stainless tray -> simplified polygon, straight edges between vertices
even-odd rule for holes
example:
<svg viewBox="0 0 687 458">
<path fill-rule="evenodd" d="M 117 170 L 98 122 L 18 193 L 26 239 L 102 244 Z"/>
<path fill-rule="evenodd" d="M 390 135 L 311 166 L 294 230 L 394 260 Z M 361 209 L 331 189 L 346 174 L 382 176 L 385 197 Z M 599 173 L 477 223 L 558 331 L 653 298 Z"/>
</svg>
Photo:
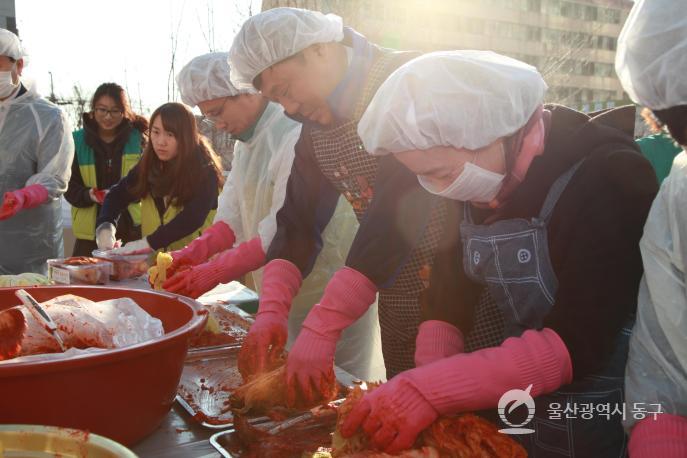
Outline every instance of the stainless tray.
<svg viewBox="0 0 687 458">
<path fill-rule="evenodd" d="M 209 440 L 211 445 L 225 458 L 241 458 L 245 453 L 240 450 L 238 444 L 234 447 L 229 447 L 230 442 L 232 441 L 235 430 L 233 427 L 224 431 L 218 432 L 211 436 Z M 272 421 L 256 425 L 260 429 L 268 431 L 281 422 L 270 422 Z M 329 419 L 330 422 L 335 421 L 327 426 L 327 430 L 328 432 L 330 427 L 332 432 L 335 425 L 336 416 Z M 287 441 L 289 436 L 285 438 L 277 439 L 280 442 Z M 309 431 L 304 433 L 302 430 L 301 434 L 309 435 Z M 312 428 L 314 425 L 309 425 L 305 428 Z M 299 457 L 302 452 L 297 452 Z M 332 440 L 328 439 L 327 444 Z"/>
<path fill-rule="evenodd" d="M 237 367 L 238 346 L 221 346 L 198 349 L 189 351 L 177 392 L 176 401 L 203 426 L 210 429 L 225 429 L 233 425 L 233 418 L 231 412 L 224 406 L 231 394 L 231 386 L 236 387 L 240 385 L 242 380 Z M 252 421 L 266 421 L 267 417 L 258 417 Z"/>
<path fill-rule="evenodd" d="M 218 391 L 222 385 L 232 385 L 237 386 L 242 382 L 237 367 L 238 352 L 242 338 L 233 331 L 243 329 L 244 335 L 252 322 L 252 317 L 235 306 L 222 303 L 218 301 L 212 301 L 206 305 L 218 319 L 223 333 L 237 338 L 228 339 L 231 343 L 222 342 L 223 339 L 210 339 L 205 345 L 215 340 L 222 343 L 218 345 L 191 347 L 185 361 L 184 368 L 175 399 L 184 410 L 203 426 L 210 429 L 225 429 L 233 424 L 233 419 L 230 412 L 223 406 L 231 394 L 231 391 Z M 235 329 L 231 324 L 235 319 L 239 327 Z M 226 312 L 228 322 L 224 323 L 223 316 Z M 198 341 L 194 344 L 204 345 Z"/>
<path fill-rule="evenodd" d="M 205 329 L 191 340 L 190 344 L 191 350 L 204 349 L 216 346 L 239 346 L 245 338 L 253 321 L 252 317 L 237 307 L 232 305 L 217 302 L 215 303 L 203 304 L 214 317 L 219 327 L 219 332 L 215 334 L 210 332 Z"/>
<path fill-rule="evenodd" d="M 227 429 L 233 425 L 233 416 L 225 404 L 231 395 L 231 387 L 237 388 L 243 381 L 238 370 L 237 363 L 240 346 L 236 345 L 225 346 L 207 347 L 189 350 L 177 392 L 176 400 L 182 408 L 205 428 L 219 430 Z M 345 386 L 350 387 L 357 381 L 353 376 L 340 368 L 335 367 L 335 374 L 338 381 Z M 250 420 L 252 422 L 267 422 L 269 418 L 261 416 Z"/>
<path fill-rule="evenodd" d="M 240 458 L 241 455 L 233 454 L 223 446 L 221 442 L 224 440 L 229 441 L 231 437 L 231 435 L 235 432 L 233 428 L 231 428 L 224 431 L 218 432 L 211 436 L 209 440 L 211 445 L 225 458 Z"/>
</svg>

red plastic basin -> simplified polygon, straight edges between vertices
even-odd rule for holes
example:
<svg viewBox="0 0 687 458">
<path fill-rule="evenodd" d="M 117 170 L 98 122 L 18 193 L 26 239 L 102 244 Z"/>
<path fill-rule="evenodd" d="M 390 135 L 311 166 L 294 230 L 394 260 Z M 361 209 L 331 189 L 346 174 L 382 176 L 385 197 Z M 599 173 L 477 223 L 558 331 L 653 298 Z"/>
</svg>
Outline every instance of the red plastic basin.
<svg viewBox="0 0 687 458">
<path fill-rule="evenodd" d="M 156 429 L 171 408 L 187 354 L 189 339 L 203 328 L 207 319 L 204 309 L 196 301 L 167 293 L 92 286 L 50 286 L 24 288 L 39 301 L 45 301 L 63 294 L 73 294 L 97 301 L 128 296 L 149 313 L 162 321 L 166 333 L 163 337 L 136 345 L 106 351 L 101 354 L 80 356 L 61 361 L 27 362 L 7 362 L 0 365 L 0 423 L 35 424 L 83 429 L 107 437 L 127 445 L 138 442 Z M 0 288 L 0 310 L 20 304 L 14 294 L 15 288 Z"/>
</svg>

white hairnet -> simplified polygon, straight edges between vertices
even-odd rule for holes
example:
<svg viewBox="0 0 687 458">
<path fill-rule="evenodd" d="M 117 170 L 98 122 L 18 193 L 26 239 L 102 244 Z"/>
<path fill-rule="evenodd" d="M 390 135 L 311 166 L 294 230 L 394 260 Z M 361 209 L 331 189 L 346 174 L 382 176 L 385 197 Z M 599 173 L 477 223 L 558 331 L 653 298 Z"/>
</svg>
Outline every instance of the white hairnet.
<svg viewBox="0 0 687 458">
<path fill-rule="evenodd" d="M 638 0 L 633 7 L 621 32 L 619 38 L 615 64 L 616 71 L 625 90 L 633 101 L 655 110 L 665 109 L 674 106 L 687 104 L 687 37 L 687 3 L 679 0 Z"/>
<path fill-rule="evenodd" d="M 229 53 L 233 69 L 230 81 L 238 88 L 253 88 L 253 80 L 265 69 L 289 57 L 314 44 L 320 43 L 337 42 L 343 40 L 343 23 L 341 17 L 333 14 L 323 14 L 319 12 L 295 8 L 274 8 L 249 18 L 244 24 L 234 40 Z"/>
<path fill-rule="evenodd" d="M 21 58 L 24 56 L 24 52 L 23 48 L 19 39 L 15 34 L 8 30 L 0 28 L 0 55 L 8 56 L 16 60 Z"/>
<path fill-rule="evenodd" d="M 358 132 L 367 151 L 374 155 L 429 148 L 435 146 L 451 146 L 457 148 L 476 149 L 486 146 L 501 137 L 512 134 L 525 125 L 537 107 L 541 105 L 547 86 L 539 72 L 533 67 L 517 60 L 488 51 L 444 51 L 423 55 L 401 66 L 380 86 L 358 125 Z"/>
<path fill-rule="evenodd" d="M 230 82 L 230 66 L 228 60 L 229 52 L 215 52 L 197 56 L 187 63 L 177 75 L 176 79 L 183 103 L 191 106 L 195 106 L 202 102 L 219 98 L 238 95 L 242 92 L 236 89 Z"/>
</svg>

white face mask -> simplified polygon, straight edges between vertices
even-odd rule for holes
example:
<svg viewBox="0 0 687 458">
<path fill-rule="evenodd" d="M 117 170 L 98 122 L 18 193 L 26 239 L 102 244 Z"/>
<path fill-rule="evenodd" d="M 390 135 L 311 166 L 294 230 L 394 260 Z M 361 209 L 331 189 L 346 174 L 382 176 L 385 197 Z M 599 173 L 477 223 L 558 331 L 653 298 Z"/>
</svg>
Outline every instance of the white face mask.
<svg viewBox="0 0 687 458">
<path fill-rule="evenodd" d="M 468 162 L 464 164 L 464 169 L 454 181 L 442 191 L 436 192 L 424 177 L 418 175 L 418 180 L 422 187 L 432 194 L 451 199 L 465 202 L 488 203 L 494 199 L 500 190 L 506 175 L 493 172 L 480 167 L 472 163 Z"/>
<path fill-rule="evenodd" d="M 12 77 L 12 71 L 0 71 L 0 99 L 8 98 L 17 87 L 18 87 L 19 83 L 14 83 Z"/>
</svg>

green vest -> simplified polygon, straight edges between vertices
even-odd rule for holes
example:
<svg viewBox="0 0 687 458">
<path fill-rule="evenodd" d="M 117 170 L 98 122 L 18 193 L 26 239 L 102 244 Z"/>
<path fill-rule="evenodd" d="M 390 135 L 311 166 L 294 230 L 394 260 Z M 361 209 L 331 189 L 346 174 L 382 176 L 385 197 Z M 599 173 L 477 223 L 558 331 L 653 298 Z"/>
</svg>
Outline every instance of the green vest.
<svg viewBox="0 0 687 458">
<path fill-rule="evenodd" d="M 160 218 L 157 208 L 151 195 L 149 194 L 141 200 L 142 219 L 141 224 L 142 236 L 146 237 L 156 231 L 162 225 L 168 224 L 183 208 L 170 205 L 166 209 L 162 218 Z M 202 226 L 187 236 L 172 243 L 166 247 L 159 249 L 162 251 L 173 251 L 181 249 L 201 234 L 203 230 L 212 224 L 215 216 L 216 210 L 211 210 L 205 220 Z"/>
<path fill-rule="evenodd" d="M 675 156 L 681 152 L 682 148 L 667 134 L 660 133 L 637 139 L 636 141 L 640 148 L 642 154 L 652 165 L 655 171 L 659 184 L 669 175 Z"/>
<path fill-rule="evenodd" d="M 85 186 L 92 188 L 97 187 L 95 164 L 95 155 L 93 149 L 86 144 L 84 129 L 73 132 L 75 147 L 75 154 L 79 165 L 79 169 Z M 72 227 L 76 238 L 86 240 L 95 240 L 95 229 L 98 207 L 94 202 L 93 206 L 82 208 L 72 207 Z M 122 153 L 121 177 L 126 176 L 130 170 L 137 164 L 141 156 L 141 134 L 137 129 L 133 129 L 125 146 Z M 141 224 L 141 203 L 132 203 L 127 207 L 135 226 Z"/>
</svg>

